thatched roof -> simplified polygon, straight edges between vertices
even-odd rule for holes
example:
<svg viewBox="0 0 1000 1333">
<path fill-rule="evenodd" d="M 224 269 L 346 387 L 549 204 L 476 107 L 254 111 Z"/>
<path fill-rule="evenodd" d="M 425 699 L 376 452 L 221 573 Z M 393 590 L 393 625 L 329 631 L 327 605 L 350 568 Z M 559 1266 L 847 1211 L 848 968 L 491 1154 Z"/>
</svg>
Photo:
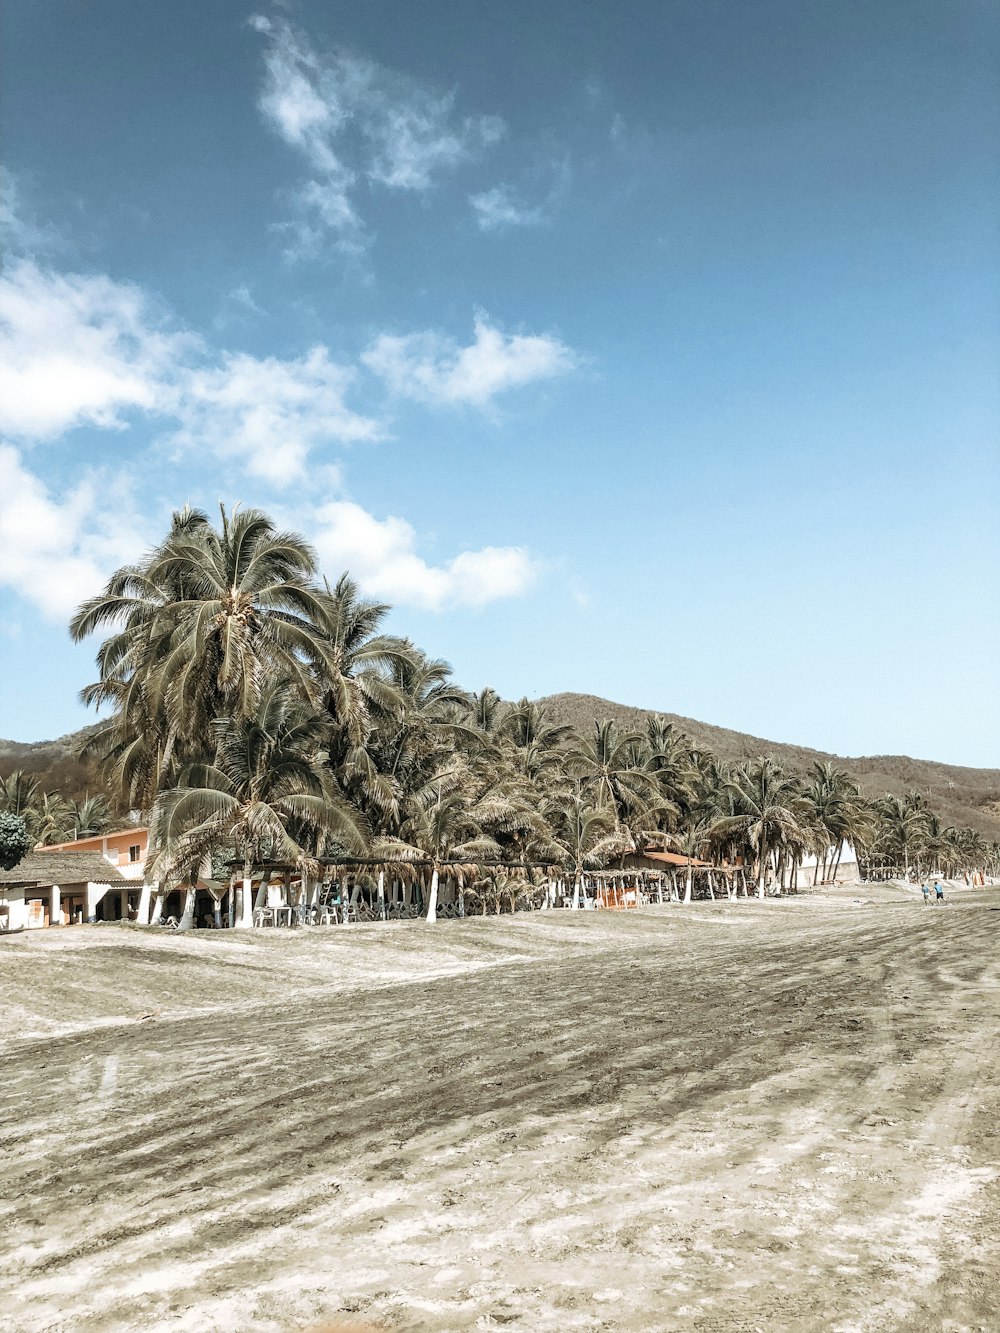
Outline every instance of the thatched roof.
<svg viewBox="0 0 1000 1333">
<path fill-rule="evenodd" d="M 678 853 L 649 849 L 637 854 L 645 859 L 675 867 L 685 868 L 689 865 L 695 869 L 704 868 L 714 868 L 713 864 L 692 856 L 688 856 Z"/>
<path fill-rule="evenodd" d="M 123 875 L 97 851 L 60 851 L 37 851 L 30 854 L 9 871 L 0 871 L 0 885 L 17 885 L 31 883 L 44 886 L 77 884 L 90 882 L 111 884 L 128 882 Z"/>
</svg>

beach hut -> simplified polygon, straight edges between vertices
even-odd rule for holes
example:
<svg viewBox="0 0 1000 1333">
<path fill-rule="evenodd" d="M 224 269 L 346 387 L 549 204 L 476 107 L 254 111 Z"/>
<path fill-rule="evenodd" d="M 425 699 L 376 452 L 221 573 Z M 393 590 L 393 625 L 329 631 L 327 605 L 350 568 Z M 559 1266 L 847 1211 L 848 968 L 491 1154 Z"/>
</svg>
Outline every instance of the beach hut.
<svg viewBox="0 0 1000 1333">
<path fill-rule="evenodd" d="M 60 851 L 33 852 L 10 871 L 0 871 L 0 930 L 14 931 L 105 920 L 129 919 L 136 909 L 141 886 L 127 878 L 98 851 Z"/>
<path fill-rule="evenodd" d="M 669 876 L 675 898 L 679 896 L 678 879 L 684 878 L 684 901 L 690 901 L 696 882 L 704 887 L 709 897 L 714 899 L 716 885 L 721 886 L 729 897 L 733 891 L 731 876 L 735 867 L 719 865 L 680 853 L 647 847 L 640 852 L 631 853 L 625 856 L 623 864 L 625 868 L 646 871 L 659 871 Z"/>
</svg>

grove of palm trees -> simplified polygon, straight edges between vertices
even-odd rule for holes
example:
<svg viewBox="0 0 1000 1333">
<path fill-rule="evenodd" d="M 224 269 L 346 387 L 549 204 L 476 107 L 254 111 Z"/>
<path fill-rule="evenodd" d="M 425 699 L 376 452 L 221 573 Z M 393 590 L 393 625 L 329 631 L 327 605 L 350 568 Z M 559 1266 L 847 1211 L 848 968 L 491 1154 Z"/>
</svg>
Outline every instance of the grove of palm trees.
<svg viewBox="0 0 1000 1333">
<path fill-rule="evenodd" d="M 581 732 L 540 704 L 461 689 L 445 664 L 383 628 L 388 608 L 363 597 L 348 575 L 327 583 L 307 545 L 252 511 L 177 514 L 163 543 L 77 611 L 73 636 L 101 633 L 97 681 L 84 692 L 105 716 L 86 739 L 96 794 L 73 805 L 17 771 L 0 787 L 5 819 L 48 844 L 139 818 L 150 823 L 149 926 L 27 931 L 0 941 L 6 1150 L 0 1157 L 0 1196 L 15 1202 L 0 1289 L 10 1327 L 351 1331 L 474 1329 L 894 1329 L 993 1327 L 1000 1259 L 996 1183 L 997 890 L 972 872 L 997 872 L 997 849 L 972 830 L 945 827 L 923 796 L 865 793 L 833 762 L 794 772 L 768 757 L 725 763 L 662 716 L 631 732 L 604 718 Z M 187 930 L 193 924 L 259 925 L 269 875 L 320 894 L 321 923 L 352 929 Z M 656 855 L 673 858 L 643 911 L 518 910 L 594 904 L 601 883 Z M 946 876 L 946 905 L 924 907 L 914 879 Z M 846 845 L 856 850 L 865 882 L 839 882 Z M 207 920 L 193 910 L 202 883 L 220 893 Z"/>
<path fill-rule="evenodd" d="M 453 682 L 448 665 L 381 627 L 389 607 L 362 597 L 348 574 L 327 582 L 302 538 L 279 531 L 261 510 L 223 510 L 217 524 L 199 510 L 178 511 L 166 539 L 139 564 L 120 569 L 72 618 L 73 639 L 104 633 L 97 656 L 99 678 L 83 695 L 107 715 L 85 748 L 114 808 L 151 821 L 156 887 L 190 884 L 210 865 L 234 884 L 233 924 L 251 924 L 251 884 L 255 867 L 290 864 L 322 881 L 345 867 L 373 893 L 377 873 L 421 869 L 417 903 L 433 922 L 441 879 L 451 879 L 460 911 L 534 903 L 542 881 L 557 883 L 578 904 L 586 871 L 619 866 L 625 856 L 653 846 L 729 867 L 728 891 L 764 894 L 835 878 L 843 844 L 852 843 L 869 878 L 997 871 L 999 848 L 971 829 L 944 827 L 917 792 L 905 797 L 863 795 L 845 772 L 828 763 L 802 775 L 783 771 L 769 759 L 724 764 L 662 718 L 652 718 L 644 732 L 620 733 L 611 721 L 598 721 L 590 735 L 552 723 L 543 704 L 504 701 L 489 687 L 472 694 Z M 77 812 L 13 774 L 0 793 L 5 810 L 26 814 L 40 841 L 108 823 L 103 801 Z M 689 872 L 683 899 L 693 896 Z"/>
</svg>

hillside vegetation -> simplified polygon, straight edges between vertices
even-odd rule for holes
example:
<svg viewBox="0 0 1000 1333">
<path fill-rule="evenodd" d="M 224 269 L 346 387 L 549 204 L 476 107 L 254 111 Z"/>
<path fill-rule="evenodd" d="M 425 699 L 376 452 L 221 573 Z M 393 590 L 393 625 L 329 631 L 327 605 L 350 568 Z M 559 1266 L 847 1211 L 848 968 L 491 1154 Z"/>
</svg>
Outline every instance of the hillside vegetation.
<svg viewBox="0 0 1000 1333">
<path fill-rule="evenodd" d="M 89 796 L 105 793 L 104 783 L 93 767 L 79 757 L 80 751 L 87 738 L 96 731 L 96 726 L 90 726 L 54 739 L 28 743 L 0 739 L 0 778 L 5 778 L 17 770 L 36 778 L 41 789 L 47 791 L 57 791 L 70 800 L 82 800 Z"/>
<path fill-rule="evenodd" d="M 969 825 L 992 839 L 1000 838 L 1000 769 L 967 768 L 903 756 L 842 757 L 807 747 L 780 743 L 708 724 L 673 713 L 659 713 L 688 735 L 697 747 L 712 751 L 722 761 L 733 762 L 769 755 L 790 772 L 804 775 L 814 763 L 831 761 L 848 772 L 867 798 L 919 790 L 948 823 Z M 611 719 L 623 730 L 645 730 L 648 719 L 657 715 L 657 710 L 637 708 L 586 694 L 560 693 L 538 701 L 547 706 L 553 721 L 589 733 L 596 719 Z"/>
<path fill-rule="evenodd" d="M 733 762 L 768 754 L 793 773 L 805 774 L 813 763 L 830 761 L 847 770 L 868 798 L 888 793 L 899 795 L 915 790 L 923 793 L 948 823 L 970 825 L 991 839 L 1000 839 L 1000 769 L 969 768 L 903 756 L 842 757 L 807 747 L 780 743 L 666 712 L 665 717 L 686 733 L 698 747 L 708 749 L 724 761 Z M 82 744 L 97 728 L 88 727 L 53 740 L 25 743 L 0 739 L 0 778 L 17 769 L 38 777 L 41 788 L 59 791 L 69 799 L 78 800 L 103 791 L 102 779 L 77 756 Z M 538 701 L 548 707 L 552 721 L 588 733 L 597 719 L 612 719 L 622 730 L 643 729 L 657 710 L 637 708 L 586 694 L 560 693 Z"/>
</svg>

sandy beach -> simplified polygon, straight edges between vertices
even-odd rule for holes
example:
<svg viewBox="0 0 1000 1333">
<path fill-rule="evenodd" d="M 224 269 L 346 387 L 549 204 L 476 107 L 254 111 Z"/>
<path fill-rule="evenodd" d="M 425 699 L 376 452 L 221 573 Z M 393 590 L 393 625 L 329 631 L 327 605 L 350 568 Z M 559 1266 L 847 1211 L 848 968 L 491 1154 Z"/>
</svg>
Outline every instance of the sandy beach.
<svg viewBox="0 0 1000 1333">
<path fill-rule="evenodd" d="M 551 912 L 427 925 L 173 936 L 113 926 L 33 933 L 0 942 L 0 1000 L 8 1017 L 3 1048 L 0 1267 L 2 1325 L 13 1330 L 469 1330 L 983 1330 L 995 1328 L 1000 1299 L 1000 889 L 956 893 L 945 908 L 924 907 L 911 890 L 868 885 L 776 902 L 703 903 L 624 914 Z"/>
</svg>

